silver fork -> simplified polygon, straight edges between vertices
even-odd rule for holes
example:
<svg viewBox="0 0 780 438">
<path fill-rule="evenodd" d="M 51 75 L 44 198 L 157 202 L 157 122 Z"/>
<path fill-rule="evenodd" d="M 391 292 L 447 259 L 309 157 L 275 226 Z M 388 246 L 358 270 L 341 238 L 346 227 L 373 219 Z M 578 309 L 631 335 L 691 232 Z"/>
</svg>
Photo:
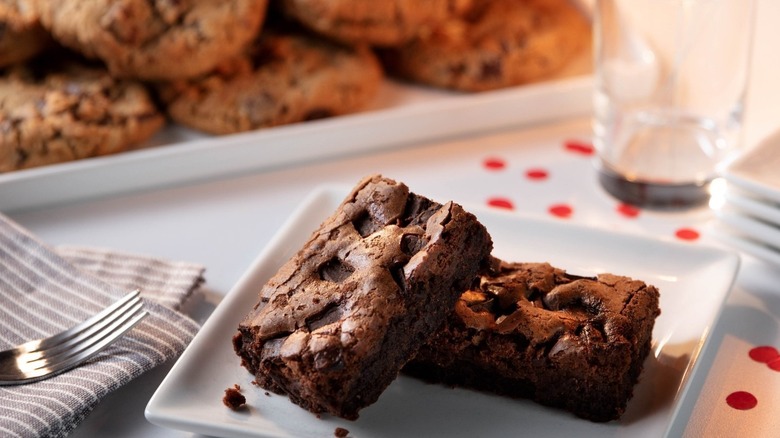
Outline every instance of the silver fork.
<svg viewBox="0 0 780 438">
<path fill-rule="evenodd" d="M 0 351 L 0 385 L 15 385 L 29 383 L 47 378 L 72 368 L 91 357 L 116 340 L 146 316 L 147 312 L 142 310 L 143 304 L 139 296 L 139 291 L 135 290 L 87 320 L 67 330 L 47 338 L 27 342 L 9 350 Z"/>
</svg>

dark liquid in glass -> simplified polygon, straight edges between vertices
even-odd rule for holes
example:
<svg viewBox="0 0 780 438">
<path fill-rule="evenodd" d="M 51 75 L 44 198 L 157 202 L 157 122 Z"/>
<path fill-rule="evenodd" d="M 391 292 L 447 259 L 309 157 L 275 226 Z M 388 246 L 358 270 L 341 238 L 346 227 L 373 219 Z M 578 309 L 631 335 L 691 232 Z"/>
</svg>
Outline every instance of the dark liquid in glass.
<svg viewBox="0 0 780 438">
<path fill-rule="evenodd" d="M 665 209 L 672 210 L 698 207 L 707 204 L 710 198 L 710 182 L 681 184 L 660 184 L 649 182 L 628 180 L 619 174 L 602 167 L 599 171 L 599 181 L 604 189 L 613 196 L 625 203 L 645 208 L 656 209 Z"/>
</svg>

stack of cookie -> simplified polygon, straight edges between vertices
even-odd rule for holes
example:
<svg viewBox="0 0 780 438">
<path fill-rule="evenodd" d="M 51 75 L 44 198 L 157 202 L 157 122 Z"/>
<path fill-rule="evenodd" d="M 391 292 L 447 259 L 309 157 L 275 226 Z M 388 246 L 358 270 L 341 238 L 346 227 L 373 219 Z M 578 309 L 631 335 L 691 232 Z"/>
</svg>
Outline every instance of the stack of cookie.
<svg viewBox="0 0 780 438">
<path fill-rule="evenodd" d="M 0 52 L 0 67 L 4 68 L 0 83 L 0 172 L 20 169 L 124 151 L 148 139 L 164 125 L 165 119 L 149 88 L 149 83 L 168 81 L 205 73 L 214 68 L 223 60 L 238 55 L 257 35 L 264 19 L 267 5 L 265 0 L 198 1 L 106 0 L 1 0 L 0 5 L 0 21 L 10 32 L 2 33 L 0 45 L 9 48 Z"/>
<path fill-rule="evenodd" d="M 165 125 L 165 114 L 176 122 L 210 134 L 227 134 L 351 113 L 364 108 L 374 99 L 386 72 L 402 79 L 445 88 L 470 91 L 489 90 L 548 78 L 589 41 L 589 25 L 579 12 L 564 0 L 254 0 L 0 0 L 0 133 L 0 172 L 4 172 L 123 151 L 142 143 Z"/>
</svg>

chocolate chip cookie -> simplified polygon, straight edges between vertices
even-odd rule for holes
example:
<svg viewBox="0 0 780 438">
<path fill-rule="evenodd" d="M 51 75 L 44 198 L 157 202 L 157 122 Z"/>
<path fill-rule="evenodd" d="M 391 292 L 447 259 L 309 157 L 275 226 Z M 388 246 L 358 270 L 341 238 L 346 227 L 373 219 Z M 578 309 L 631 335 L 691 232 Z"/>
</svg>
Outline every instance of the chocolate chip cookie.
<svg viewBox="0 0 780 438">
<path fill-rule="evenodd" d="M 387 0 L 375 1 L 353 0 L 281 0 L 280 5 L 284 13 L 317 32 L 343 42 L 356 43 L 356 42 L 379 46 L 396 46 L 424 32 L 429 28 L 453 17 L 463 14 L 470 6 L 473 0 Z"/>
<path fill-rule="evenodd" d="M 382 58 L 389 73 L 413 81 L 441 87 L 469 91 L 490 90 L 537 81 L 549 77 L 564 66 L 578 51 L 588 48 L 591 36 L 589 22 L 569 0 L 478 0 L 471 12 L 462 18 L 452 20 L 437 28 L 428 37 L 420 37 L 401 47 L 383 51 Z"/>
<path fill-rule="evenodd" d="M 49 45 L 51 41 L 50 36 L 40 25 L 37 14 L 29 0 L 0 0 L 0 67 L 8 66 L 15 63 L 22 62 L 36 55 Z"/>
<path fill-rule="evenodd" d="M 105 62 L 113 76 L 155 80 L 176 79 L 205 73 L 227 58 L 237 55 L 257 35 L 265 17 L 268 0 L 35 0 L 40 10 L 41 22 L 61 44 L 76 50 L 91 58 L 97 58 Z"/>
<path fill-rule="evenodd" d="M 175 82 L 162 86 L 160 94 L 172 119 L 184 125 L 214 134 L 226 134 L 298 122 L 354 112 L 367 105 L 377 92 L 383 76 L 378 60 L 366 46 L 356 47 L 343 46 L 318 37 L 301 33 L 281 33 L 274 30 L 266 30 L 251 48 L 242 56 L 222 64 L 210 74 L 191 80 Z"/>
<path fill-rule="evenodd" d="M 73 61 L 59 61 L 54 63 L 15 66 L 6 71 L 0 79 L 0 172 L 5 172 L 125 151 L 134 145 L 147 139 L 163 126 L 164 118 L 153 103 L 146 89 L 138 82 L 113 78 L 104 68 Z"/>
</svg>

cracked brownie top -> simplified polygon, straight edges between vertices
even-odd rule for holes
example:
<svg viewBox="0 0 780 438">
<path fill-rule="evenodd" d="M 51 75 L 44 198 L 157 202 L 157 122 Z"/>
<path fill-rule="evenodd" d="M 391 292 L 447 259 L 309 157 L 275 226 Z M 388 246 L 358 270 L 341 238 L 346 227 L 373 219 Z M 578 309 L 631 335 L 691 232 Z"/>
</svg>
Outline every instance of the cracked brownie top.
<svg viewBox="0 0 780 438">
<path fill-rule="evenodd" d="M 573 347 L 577 339 L 585 337 L 589 340 L 608 343 L 633 337 L 634 319 L 655 318 L 657 309 L 651 308 L 638 309 L 628 314 L 626 310 L 636 293 L 648 293 L 657 295 L 655 288 L 638 280 L 611 274 L 600 274 L 595 277 L 583 277 L 571 274 L 545 263 L 510 263 L 497 261 L 493 273 L 481 277 L 478 286 L 464 293 L 456 305 L 456 313 L 466 327 L 491 331 L 501 334 L 520 333 L 533 345 L 552 343 L 552 350 L 550 354 Z"/>
<path fill-rule="evenodd" d="M 465 214 L 460 207 L 452 203 L 441 205 L 408 193 L 406 185 L 395 185 L 380 180 L 355 193 L 353 201 L 345 203 L 335 216 L 318 230 L 308 243 L 309 250 L 298 254 L 295 264 L 287 264 L 261 291 L 259 305 L 243 324 L 253 327 L 256 337 L 272 340 L 280 339 L 279 352 L 284 356 L 317 351 L 335 342 L 359 354 L 381 346 L 374 341 L 384 336 L 383 326 L 390 324 L 390 318 L 407 312 L 411 284 L 423 281 L 422 276 L 444 275 L 448 268 L 434 260 L 448 249 L 439 238 L 443 231 L 458 222 L 458 217 Z"/>
</svg>

